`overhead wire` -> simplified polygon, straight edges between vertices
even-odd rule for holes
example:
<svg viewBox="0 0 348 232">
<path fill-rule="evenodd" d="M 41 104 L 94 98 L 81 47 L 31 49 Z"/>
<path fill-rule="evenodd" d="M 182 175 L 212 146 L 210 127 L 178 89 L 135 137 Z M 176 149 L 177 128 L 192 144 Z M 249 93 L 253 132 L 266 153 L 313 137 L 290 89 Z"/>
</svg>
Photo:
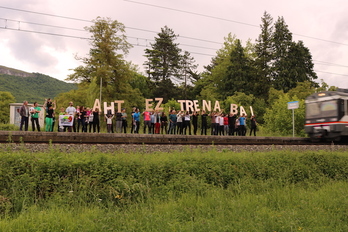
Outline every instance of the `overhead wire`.
<svg viewBox="0 0 348 232">
<path fill-rule="evenodd" d="M 182 10 L 169 7 L 166 7 L 158 5 L 145 3 L 132 0 L 122 0 L 124 1 L 136 4 L 149 6 L 152 7 L 164 9 L 172 11 L 174 11 L 189 14 L 218 20 L 230 22 L 243 25 L 254 27 L 259 27 L 259 25 L 252 24 L 224 18 L 214 16 L 210 15 L 203 14 L 194 12 Z M 337 41 L 328 40 L 310 36 L 299 34 L 293 33 L 291 34 L 295 35 L 316 40 L 319 40 L 325 42 L 333 43 L 341 45 L 348 46 L 348 44 L 344 43 L 336 42 Z"/>
<path fill-rule="evenodd" d="M 151 4 L 139 2 L 131 0 L 123 0 L 132 3 L 138 4 L 170 10 L 179 12 L 189 14 L 225 21 L 254 27 L 258 27 L 257 25 L 236 21 L 214 16 L 207 15 L 199 13 L 193 12 L 167 7 Z M 54 17 L 62 18 L 70 20 L 80 21 L 84 22 L 93 23 L 93 20 L 87 20 L 83 19 L 64 16 L 33 11 L 26 10 L 15 8 L 0 6 L 0 8 L 4 9 L 24 12 Z M 41 32 L 28 30 L 8 28 L 0 26 L 0 28 L 5 29 L 27 32 L 43 34 L 57 36 L 73 38 L 84 39 L 90 39 L 84 37 L 59 34 L 55 33 Z M 15 20 L 0 18 L 0 19 L 5 20 L 18 22 L 36 25 L 43 26 L 59 28 L 80 31 L 85 31 L 85 30 L 73 28 L 43 24 L 39 23 L 27 22 Z M 348 44 L 322 39 L 315 37 L 308 36 L 297 34 L 293 34 L 295 35 L 331 43 L 348 46 Z M 185 36 L 180 36 L 180 38 L 184 38 L 189 39 L 212 43 L 221 45 L 222 43 L 214 41 L 201 39 Z M 150 30 L 131 27 L 125 27 L 128 29 L 141 31 L 154 33 L 158 33 L 158 32 Z M 318 62 L 322 62 L 322 65 L 330 65 L 342 67 L 348 67 L 348 66 L 340 65 L 327 62 L 323 61 L 316 61 Z M 198 46 L 192 45 L 180 44 L 184 46 L 194 47 L 204 49 L 218 50 L 217 49 Z M 213 56 L 215 55 L 193 52 L 189 53 L 208 56 Z M 153 40 L 142 38 L 136 37 L 132 37 L 128 36 L 129 38 L 146 40 L 147 41 L 153 41 Z M 131 44 L 134 46 L 140 46 L 147 47 L 147 45 Z M 335 74 L 338 75 L 345 75 L 343 74 Z M 332 72 L 327 74 L 333 74 Z"/>
</svg>

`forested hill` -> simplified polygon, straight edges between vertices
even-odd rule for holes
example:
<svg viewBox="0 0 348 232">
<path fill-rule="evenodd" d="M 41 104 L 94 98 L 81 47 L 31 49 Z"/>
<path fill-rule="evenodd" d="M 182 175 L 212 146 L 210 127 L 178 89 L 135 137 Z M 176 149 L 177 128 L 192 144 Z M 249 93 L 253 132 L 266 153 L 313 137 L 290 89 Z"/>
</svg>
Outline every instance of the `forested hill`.
<svg viewBox="0 0 348 232">
<path fill-rule="evenodd" d="M 71 83 L 67 83 L 46 75 L 38 73 L 28 73 L 23 71 L 0 66 L 0 91 L 6 91 L 11 93 L 19 103 L 25 100 L 29 101 L 31 103 L 37 101 L 42 104 L 46 98 L 54 98 L 60 93 L 67 92 L 73 89 L 77 89 L 76 85 Z"/>
</svg>

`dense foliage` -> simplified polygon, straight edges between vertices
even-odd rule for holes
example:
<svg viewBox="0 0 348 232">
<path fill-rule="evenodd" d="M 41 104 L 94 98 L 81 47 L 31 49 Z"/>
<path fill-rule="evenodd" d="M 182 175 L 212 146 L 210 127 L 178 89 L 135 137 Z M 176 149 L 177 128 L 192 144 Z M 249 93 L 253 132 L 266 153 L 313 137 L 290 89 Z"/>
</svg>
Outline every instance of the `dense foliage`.
<svg viewBox="0 0 348 232">
<path fill-rule="evenodd" d="M 24 231 L 29 228 L 39 232 L 59 229 L 71 231 L 96 231 L 96 226 L 115 231 L 123 229 L 127 231 L 162 231 L 164 226 L 170 231 L 221 231 L 225 230 L 252 231 L 290 231 L 294 228 L 304 228 L 310 231 L 321 231 L 323 227 L 327 231 L 347 229 L 347 208 L 341 206 L 346 204 L 348 185 L 348 156 L 343 152 L 295 152 L 291 151 L 253 152 L 236 153 L 225 150 L 219 152 L 213 149 L 206 151 L 188 149 L 181 152 L 144 154 L 141 148 L 135 154 L 125 154 L 121 152 L 102 154 L 93 149 L 87 153 L 77 151 L 69 154 L 64 153 L 52 148 L 43 153 L 35 153 L 25 152 L 25 144 L 21 152 L 11 152 L 3 145 L 0 154 L 0 211 L 2 219 L 0 225 L 1 231 L 11 231 L 7 228 L 17 228 L 16 231 Z"/>
<path fill-rule="evenodd" d="M 13 95 L 9 92 L 4 92 L 0 91 L 0 109 L 3 109 L 0 111 L 2 111 L 0 115 L 0 123 L 5 123 L 3 124 L 9 123 L 10 113 L 10 108 L 9 104 L 15 102 L 15 99 Z"/>
</svg>

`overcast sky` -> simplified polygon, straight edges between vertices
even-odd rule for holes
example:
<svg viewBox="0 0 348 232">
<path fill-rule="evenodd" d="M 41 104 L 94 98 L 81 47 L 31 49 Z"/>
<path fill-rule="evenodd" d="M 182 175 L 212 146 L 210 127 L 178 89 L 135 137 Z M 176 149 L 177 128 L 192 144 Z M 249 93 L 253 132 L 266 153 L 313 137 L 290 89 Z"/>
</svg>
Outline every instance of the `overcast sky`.
<svg viewBox="0 0 348 232">
<path fill-rule="evenodd" d="M 177 42 L 182 50 L 189 51 L 199 66 L 199 71 L 203 71 L 203 66 L 208 65 L 217 50 L 221 48 L 225 37 L 230 33 L 245 43 L 249 38 L 254 43 L 260 33 L 261 18 L 266 10 L 273 18 L 275 22 L 279 16 L 283 17 L 293 35 L 293 41 L 303 40 L 304 44 L 310 50 L 318 77 L 318 82 L 322 79 L 328 84 L 348 89 L 348 0 L 295 0 L 291 1 L 275 0 L 247 0 L 243 1 L 229 0 L 136 0 L 132 1 L 120 0 L 24 0 L 1 0 L 0 5 L 0 65 L 29 72 L 38 72 L 63 80 L 81 63 L 75 60 L 75 55 L 84 57 L 89 51 L 90 47 L 87 40 L 90 36 L 83 28 L 91 25 L 90 21 L 99 16 L 117 20 L 125 25 L 129 43 L 134 45 L 126 59 L 139 66 L 139 70 L 143 72 L 144 50 L 153 41 L 160 29 L 166 25 L 179 35 Z"/>
</svg>

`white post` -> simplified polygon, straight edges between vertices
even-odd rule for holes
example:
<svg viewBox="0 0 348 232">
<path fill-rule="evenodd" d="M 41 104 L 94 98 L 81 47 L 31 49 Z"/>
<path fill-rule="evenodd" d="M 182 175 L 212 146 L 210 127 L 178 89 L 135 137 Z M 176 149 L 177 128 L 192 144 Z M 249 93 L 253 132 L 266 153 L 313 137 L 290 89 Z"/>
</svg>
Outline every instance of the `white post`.
<svg viewBox="0 0 348 232">
<path fill-rule="evenodd" d="M 300 108 L 299 107 L 299 101 L 291 101 L 293 102 L 288 102 L 288 109 L 291 109 L 292 111 L 292 115 L 293 131 L 293 137 L 295 137 L 295 132 L 294 117 L 294 109 Z"/>
<path fill-rule="evenodd" d="M 295 137 L 295 132 L 294 119 L 294 109 L 292 109 L 292 116 L 293 130 L 293 137 Z"/>
</svg>

